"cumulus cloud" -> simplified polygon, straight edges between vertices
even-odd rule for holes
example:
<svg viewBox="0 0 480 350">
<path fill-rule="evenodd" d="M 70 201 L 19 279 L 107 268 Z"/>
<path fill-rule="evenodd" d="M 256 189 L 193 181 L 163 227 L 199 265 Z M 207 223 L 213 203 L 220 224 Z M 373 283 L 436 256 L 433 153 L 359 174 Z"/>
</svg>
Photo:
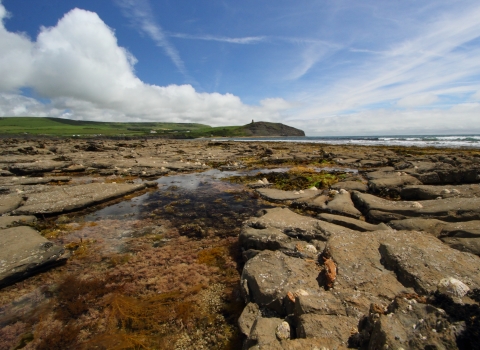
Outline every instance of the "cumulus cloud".
<svg viewBox="0 0 480 350">
<path fill-rule="evenodd" d="M 35 42 L 21 34 L 8 32 L 1 21 L 0 31 L 0 115 L 60 116 L 78 119 L 113 121 L 155 121 L 198 122 L 213 125 L 238 124 L 247 123 L 251 118 L 269 120 L 278 118 L 286 103 L 280 99 L 276 102 L 277 107 L 271 104 L 256 106 L 244 105 L 240 98 L 231 94 L 207 93 L 199 93 L 190 85 L 155 86 L 143 83 L 134 73 L 135 57 L 125 49 L 119 46 L 113 30 L 104 23 L 96 13 L 74 8 L 69 12 L 53 27 L 48 28 L 42 27 Z M 34 99 L 19 95 L 18 90 L 24 87 L 31 87 L 37 95 L 51 101 L 48 103 L 41 103 Z M 4 19 L 6 15 L 5 9 L 0 3 L 0 16 Z"/>
<path fill-rule="evenodd" d="M 398 106 L 407 108 L 411 107 L 426 106 L 434 103 L 438 101 L 439 100 L 438 96 L 428 93 L 424 93 L 426 94 L 422 94 L 410 95 L 400 99 L 397 103 Z"/>
</svg>

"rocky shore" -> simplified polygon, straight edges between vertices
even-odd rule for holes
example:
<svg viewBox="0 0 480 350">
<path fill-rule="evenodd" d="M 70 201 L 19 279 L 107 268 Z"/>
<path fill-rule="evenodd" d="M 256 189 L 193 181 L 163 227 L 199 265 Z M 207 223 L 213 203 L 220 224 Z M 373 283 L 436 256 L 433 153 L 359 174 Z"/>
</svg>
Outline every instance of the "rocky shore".
<svg viewBox="0 0 480 350">
<path fill-rule="evenodd" d="M 82 241 L 74 246 L 50 239 L 39 232 L 39 222 L 77 212 L 157 190 L 159 178 L 179 174 L 199 173 L 214 169 L 230 172 L 243 172 L 244 192 L 264 204 L 264 208 L 237 227 L 231 227 L 232 237 L 238 237 L 237 290 L 244 307 L 238 320 L 238 331 L 242 336 L 229 343 L 232 348 L 257 349 L 341 349 L 345 348 L 380 349 L 469 349 L 477 347 L 480 339 L 480 151 L 379 147 L 357 147 L 291 143 L 147 140 L 2 139 L 0 143 L 0 287 L 7 292 L 42 272 L 69 263 Z M 216 233 L 200 221 L 172 229 L 191 240 L 214 241 Z M 0 325 L 5 329 L 15 324 L 5 303 L 0 309 Z M 272 169 L 269 175 L 247 173 L 247 169 Z M 319 171 L 326 176 L 322 181 L 308 183 Z M 178 340 L 170 347 L 180 349 L 187 340 Z M 222 348 L 217 337 L 211 344 L 209 348 Z M 161 249 L 167 240 L 155 242 L 154 249 Z M 291 172 L 293 167 L 301 168 L 308 175 Z M 197 251 L 199 264 L 208 261 Z M 84 339 L 76 338 L 70 344 L 83 344 Z M 183 265 L 184 273 L 188 274 L 188 263 Z M 139 248 L 129 255 L 141 254 Z M 160 250 L 148 250 L 150 255 Z"/>
</svg>

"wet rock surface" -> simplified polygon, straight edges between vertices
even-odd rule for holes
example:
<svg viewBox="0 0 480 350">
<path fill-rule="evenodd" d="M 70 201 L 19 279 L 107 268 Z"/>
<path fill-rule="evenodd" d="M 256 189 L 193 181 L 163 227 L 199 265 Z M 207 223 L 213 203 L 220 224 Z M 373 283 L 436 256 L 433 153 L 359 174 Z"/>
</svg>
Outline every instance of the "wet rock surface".
<svg viewBox="0 0 480 350">
<path fill-rule="evenodd" d="M 2 282 L 0 313 L 0 335 L 16 334 L 10 348 L 29 334 L 32 347 L 52 339 L 63 348 L 121 341 L 124 347 L 240 349 L 341 349 L 346 348 L 469 349 L 478 345 L 480 269 L 479 153 L 474 150 L 428 150 L 387 147 L 357 147 L 291 143 L 152 140 L 4 140 L 0 153 L 0 263 Z M 443 281 L 457 281 L 467 292 L 458 297 L 438 285 Z M 229 184 L 221 177 L 252 176 L 251 186 Z M 88 211 L 77 221 L 67 218 L 83 209 Z M 107 310 L 116 327 L 110 328 L 103 319 Z M 97 204 L 105 202 L 105 208 L 88 214 Z M 239 302 L 246 302 L 242 313 L 237 311 Z M 127 193 L 136 198 L 124 201 Z M 14 304 L 15 294 L 23 298 Z M 176 326 L 163 333 L 168 324 Z M 108 205 L 115 198 L 119 204 Z M 43 311 L 42 319 L 34 318 Z"/>
<path fill-rule="evenodd" d="M 39 234 L 40 233 L 30 227 L 24 226 L 19 227 L 0 229 L 0 288 L 8 285 L 25 278 L 38 272 L 66 262 L 69 254 L 65 252 L 64 248 L 50 242 Z"/>
</svg>

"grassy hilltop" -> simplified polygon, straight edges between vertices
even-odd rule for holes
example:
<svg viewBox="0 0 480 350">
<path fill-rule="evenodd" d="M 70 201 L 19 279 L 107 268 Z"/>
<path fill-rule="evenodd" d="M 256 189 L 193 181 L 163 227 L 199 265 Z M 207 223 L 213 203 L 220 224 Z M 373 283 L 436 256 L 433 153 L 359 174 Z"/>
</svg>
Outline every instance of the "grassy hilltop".
<svg viewBox="0 0 480 350">
<path fill-rule="evenodd" d="M 173 138 L 220 137 L 276 136 L 304 136 L 303 131 L 278 123 L 257 122 L 241 126 L 212 127 L 207 125 L 195 123 L 174 123 L 152 122 L 137 122 L 131 123 L 109 122 L 80 121 L 56 118 L 20 117 L 2 117 L 0 120 L 0 135 L 22 135 L 20 134 L 59 136 L 71 136 L 75 135 L 84 136 L 118 136 L 122 135 L 131 136 L 143 136 L 148 135 Z"/>
</svg>

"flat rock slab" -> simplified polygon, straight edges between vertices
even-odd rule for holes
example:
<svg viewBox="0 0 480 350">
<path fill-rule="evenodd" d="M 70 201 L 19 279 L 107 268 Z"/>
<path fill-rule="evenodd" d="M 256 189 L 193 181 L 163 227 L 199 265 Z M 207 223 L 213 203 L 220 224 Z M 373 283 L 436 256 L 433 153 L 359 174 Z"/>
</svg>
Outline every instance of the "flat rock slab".
<svg viewBox="0 0 480 350">
<path fill-rule="evenodd" d="M 435 199 L 439 197 L 444 198 L 460 197 L 465 198 L 480 197 L 480 185 L 476 184 L 469 185 L 460 185 L 456 186 L 448 185 L 439 186 L 429 185 L 422 185 L 406 186 L 401 190 L 400 195 L 404 200 L 428 200 Z"/>
<path fill-rule="evenodd" d="M 331 186 L 331 189 L 337 190 L 344 189 L 347 191 L 351 191 L 355 190 L 361 192 L 367 192 L 368 190 L 368 185 L 364 183 L 357 181 L 345 181 L 343 182 L 339 182 Z"/>
<path fill-rule="evenodd" d="M 0 219 L 0 229 L 4 229 L 10 226 L 18 226 L 27 224 L 32 223 L 36 221 L 36 217 L 34 216 L 26 216 L 22 215 L 20 216 L 1 216 Z"/>
<path fill-rule="evenodd" d="M 278 229 L 284 234 L 293 238 L 307 241 L 316 240 L 326 241 L 332 234 L 350 234 L 352 230 L 347 228 L 324 221 L 309 217 L 299 215 L 287 208 L 274 208 L 272 209 L 267 209 L 265 215 L 258 218 L 253 218 L 246 221 L 244 228 L 247 227 L 253 228 L 261 231 L 269 228 Z"/>
<path fill-rule="evenodd" d="M 2 215 L 10 212 L 14 210 L 20 206 L 23 202 L 24 200 L 21 196 L 15 195 L 0 195 L 0 215 Z"/>
<path fill-rule="evenodd" d="M 380 245 L 378 250 L 382 256 L 382 261 L 385 266 L 395 272 L 399 281 L 406 286 L 414 288 L 418 294 L 427 294 L 435 291 L 440 280 L 449 277 L 455 278 L 466 284 L 472 289 L 480 287 L 480 257 L 454 249 L 444 244 L 432 235 L 415 231 L 382 231 L 377 233 Z"/>
<path fill-rule="evenodd" d="M 246 250 L 252 249 L 259 250 L 266 250 L 264 249 L 275 250 L 283 249 L 292 250 L 295 248 L 295 242 L 299 242 L 283 233 L 280 229 L 271 227 L 262 229 L 257 229 L 253 227 L 244 226 L 239 236 L 239 241 L 242 247 Z"/>
<path fill-rule="evenodd" d="M 256 190 L 263 199 L 273 202 L 282 202 L 308 198 L 312 198 L 319 195 L 318 191 L 306 190 L 302 193 L 295 191 L 285 191 L 276 189 L 268 188 L 261 188 Z"/>
<path fill-rule="evenodd" d="M 326 208 L 329 212 L 355 218 L 359 218 L 362 214 L 354 205 L 351 198 L 350 193 L 343 191 L 345 193 L 340 193 L 336 194 L 332 201 L 328 201 Z"/>
<path fill-rule="evenodd" d="M 17 175 L 22 175 L 43 173 L 61 169 L 70 165 L 71 164 L 66 162 L 46 161 L 37 161 L 32 163 L 16 163 L 9 166 L 8 169 L 11 172 Z"/>
<path fill-rule="evenodd" d="M 435 219 L 411 218 L 410 219 L 394 220 L 391 221 L 387 224 L 392 228 L 398 230 L 403 230 L 422 231 L 430 233 L 435 236 L 439 236 L 443 228 L 447 223 L 447 222 Z"/>
<path fill-rule="evenodd" d="M 389 227 L 382 223 L 377 225 L 371 224 L 364 221 L 359 220 L 352 218 L 339 215 L 330 214 L 326 213 L 321 213 L 316 217 L 321 220 L 337 225 L 338 225 L 354 230 L 363 232 L 368 231 L 373 231 L 389 229 L 387 228 Z"/>
<path fill-rule="evenodd" d="M 390 201 L 375 196 L 354 191 L 352 194 L 352 198 L 355 203 L 357 208 L 359 208 L 367 215 L 375 220 L 384 221 L 387 217 L 381 213 L 393 214 L 392 219 L 404 219 L 410 217 L 434 218 L 451 222 L 477 220 L 480 220 L 480 198 L 452 198 L 436 200 L 429 200 L 416 202 L 400 201 Z"/>
<path fill-rule="evenodd" d="M 52 191 L 30 194 L 25 204 L 15 211 L 15 215 L 55 214 L 75 210 L 82 209 L 95 204 L 123 196 L 130 193 L 144 189 L 147 185 L 143 184 L 138 184 L 92 183 L 83 185 L 55 187 Z"/>
<path fill-rule="evenodd" d="M 385 176 L 377 178 L 371 179 L 369 182 L 369 187 L 372 191 L 376 192 L 380 192 L 386 190 L 392 190 L 400 192 L 403 187 L 407 185 L 420 185 L 423 183 L 416 178 L 412 176 L 407 174 L 401 175 L 398 173 L 385 173 Z"/>
<path fill-rule="evenodd" d="M 63 247 L 54 244 L 43 237 L 35 229 L 25 226 L 10 228 L 0 230 L 0 288 L 10 284 L 56 265 L 65 262 L 68 256 Z"/>
<path fill-rule="evenodd" d="M 63 176 L 59 176 L 57 177 L 18 177 L 0 178 L 0 185 L 7 186 L 30 185 L 43 184 L 47 184 L 53 182 L 67 182 L 71 180 L 71 177 Z"/>
</svg>

